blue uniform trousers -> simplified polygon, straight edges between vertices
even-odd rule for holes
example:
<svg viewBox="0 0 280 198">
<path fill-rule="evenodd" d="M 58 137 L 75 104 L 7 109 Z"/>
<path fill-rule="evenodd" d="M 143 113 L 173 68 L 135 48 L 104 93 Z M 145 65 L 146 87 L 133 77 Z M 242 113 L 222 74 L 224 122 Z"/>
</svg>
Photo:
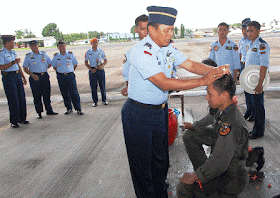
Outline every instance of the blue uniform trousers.
<svg viewBox="0 0 280 198">
<path fill-rule="evenodd" d="M 34 78 L 30 76 L 29 80 L 34 100 L 35 109 L 38 114 L 43 112 L 43 108 L 42 99 L 43 97 L 43 100 L 47 113 L 51 113 L 53 112 L 50 99 L 51 89 L 50 83 L 49 76 L 47 72 L 41 74 L 44 74 L 42 75 L 38 73 L 34 73 L 39 77 L 39 80 L 34 80 Z"/>
<path fill-rule="evenodd" d="M 252 105 L 255 119 L 255 122 L 253 130 L 253 135 L 259 137 L 264 135 L 265 127 L 265 117 L 264 98 L 264 93 L 260 94 L 252 94 L 246 93 L 246 99 L 247 109 L 249 103 L 249 109 L 251 104 Z"/>
<path fill-rule="evenodd" d="M 9 109 L 10 115 L 10 123 L 15 124 L 26 120 L 27 113 L 26 112 L 26 101 L 22 78 L 20 73 L 9 72 L 5 74 L 2 74 L 2 79 L 3 85 L 8 102 Z"/>
<path fill-rule="evenodd" d="M 243 115 L 247 118 L 251 116 L 251 117 L 255 118 L 255 113 L 253 103 L 251 98 L 251 94 L 250 94 L 246 92 L 243 93 L 245 93 L 245 97 L 247 109 L 245 115 Z"/>
<path fill-rule="evenodd" d="M 168 109 L 167 105 L 164 109 L 150 109 L 134 103 L 129 99 L 128 99 L 122 109 L 122 119 L 124 135 L 130 169 L 136 195 L 139 198 L 168 198 L 167 190 L 167 186 L 165 182 L 167 175 L 169 165 L 168 144 Z"/>
<path fill-rule="evenodd" d="M 102 99 L 103 103 L 104 102 L 106 101 L 106 97 L 105 80 L 105 73 L 104 69 L 102 70 L 100 70 L 96 69 L 98 70 L 94 73 L 93 74 L 90 70 L 89 73 L 89 77 L 90 83 L 92 94 L 92 96 L 93 102 L 97 104 L 98 102 L 98 101 L 97 89 L 98 83 L 100 88 Z"/>
<path fill-rule="evenodd" d="M 59 86 L 62 96 L 64 100 L 65 108 L 66 106 L 67 110 L 72 109 L 72 105 L 71 102 L 72 102 L 75 109 L 75 110 L 80 111 L 81 109 L 80 101 L 80 97 L 78 91 L 76 82 L 75 75 L 73 72 L 66 74 L 62 74 L 57 72 L 57 77 Z"/>
</svg>

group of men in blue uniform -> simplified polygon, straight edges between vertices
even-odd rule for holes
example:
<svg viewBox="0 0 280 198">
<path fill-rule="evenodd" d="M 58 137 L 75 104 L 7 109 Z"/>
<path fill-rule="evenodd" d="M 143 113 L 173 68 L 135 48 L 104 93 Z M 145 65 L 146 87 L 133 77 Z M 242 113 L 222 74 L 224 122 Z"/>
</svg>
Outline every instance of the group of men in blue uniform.
<svg viewBox="0 0 280 198">
<path fill-rule="evenodd" d="M 123 96 L 128 94 L 128 98 L 122 109 L 122 119 L 124 136 L 134 189 L 137 197 L 168 197 L 166 179 L 169 165 L 168 148 L 168 106 L 167 99 L 169 90 L 177 91 L 189 89 L 207 84 L 207 99 L 211 107 L 219 107 L 220 112 L 217 116 L 214 129 L 201 135 L 194 133 L 190 136 L 186 136 L 192 148 L 186 149 L 194 166 L 195 172 L 184 174 L 178 186 L 178 197 L 235 197 L 248 185 L 248 173 L 246 169 L 246 160 L 248 156 L 248 139 L 262 137 L 263 131 L 256 127 L 253 132 L 249 133 L 242 115 L 234 105 L 232 97 L 234 96 L 239 75 L 242 70 L 241 64 L 248 66 L 252 64 L 257 64 L 267 68 L 269 57 L 269 47 L 262 39 L 249 36 L 250 41 L 240 41 L 243 46 L 246 42 L 246 47 L 242 46 L 240 52 L 238 46 L 232 41 L 226 38 L 230 27 L 225 23 L 219 24 L 218 29 L 219 40 L 213 43 L 210 50 L 209 58 L 217 63 L 219 67 L 214 69 L 192 61 L 187 58 L 171 44 L 177 12 L 174 8 L 151 6 L 147 8 L 149 15 L 148 19 L 143 17 L 142 23 L 146 23 L 148 32 L 145 38 L 140 36 L 140 42 L 125 54 L 123 69 L 123 75 L 127 85 L 122 91 Z M 199 79 L 184 80 L 171 78 L 173 67 L 179 66 L 189 71 L 204 76 Z M 208 159 L 200 148 L 206 139 L 212 147 L 212 158 Z M 248 31 L 259 31 L 258 22 L 246 22 L 242 24 L 248 26 Z M 257 94 L 263 96 L 262 84 L 263 78 L 261 70 L 260 86 L 256 87 L 256 94 L 252 94 L 252 104 Z M 139 22 L 138 17 L 135 24 L 137 29 Z M 259 59 L 267 59 L 266 64 Z M 247 51 L 247 59 L 243 57 Z"/>
<path fill-rule="evenodd" d="M 83 115 L 81 107 L 80 98 L 77 87 L 76 78 L 74 72 L 78 64 L 77 60 L 71 51 L 66 51 L 66 44 L 61 40 L 57 43 L 58 53 L 54 54 L 53 60 L 50 59 L 46 52 L 39 50 L 37 41 L 33 40 L 29 44 L 31 51 L 25 57 L 23 64 L 24 71 L 29 75 L 30 75 L 29 80 L 34 100 L 35 109 L 37 113 L 37 118 L 42 120 L 43 104 L 44 104 L 47 115 L 57 115 L 58 113 L 53 111 L 51 104 L 51 86 L 49 76 L 47 70 L 52 66 L 56 72 L 58 83 L 66 109 L 65 115 L 72 113 L 73 105 L 78 115 Z M 26 101 L 24 87 L 27 83 L 26 79 L 19 64 L 20 63 L 20 59 L 13 50 L 15 37 L 11 35 L 3 35 L 1 37 L 4 43 L 4 47 L 0 52 L 0 68 L 2 76 L 3 86 L 7 97 L 10 115 L 10 119 L 11 127 L 15 128 L 19 127 L 18 123 L 25 124 L 30 123 L 26 119 Z M 102 100 L 107 106 L 105 86 L 105 73 L 103 68 L 107 61 L 105 54 L 100 48 L 97 48 L 98 42 L 96 38 L 91 41 L 93 48 L 88 51 L 92 51 L 88 58 L 86 54 L 85 61 L 90 70 L 89 78 L 92 91 L 92 97 L 94 102 L 94 106 L 96 106 L 98 101 L 97 94 L 97 82 L 99 82 L 102 95 Z M 88 65 L 88 61 L 90 61 L 90 66 Z M 95 53 L 97 55 L 90 56 Z"/>
</svg>

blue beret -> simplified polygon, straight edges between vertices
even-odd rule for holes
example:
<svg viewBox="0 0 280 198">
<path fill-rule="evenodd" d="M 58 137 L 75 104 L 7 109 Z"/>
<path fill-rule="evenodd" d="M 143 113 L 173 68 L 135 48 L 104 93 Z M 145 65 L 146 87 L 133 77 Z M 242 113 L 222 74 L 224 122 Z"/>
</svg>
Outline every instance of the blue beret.
<svg viewBox="0 0 280 198">
<path fill-rule="evenodd" d="M 247 26 L 251 21 L 251 19 L 249 18 L 245 18 L 242 22 L 242 28 L 246 28 Z"/>
<path fill-rule="evenodd" d="M 34 45 L 39 43 L 35 40 L 33 40 L 29 42 L 29 45 Z"/>
<path fill-rule="evenodd" d="M 14 40 L 15 40 L 15 36 L 13 35 L 2 35 L 1 38 L 3 41 L 7 41 L 8 42 Z"/>
<path fill-rule="evenodd" d="M 176 9 L 168 7 L 150 6 L 146 8 L 149 14 L 149 22 L 151 22 L 168 25 L 174 25 L 175 21 L 176 21 L 177 11 Z"/>
</svg>

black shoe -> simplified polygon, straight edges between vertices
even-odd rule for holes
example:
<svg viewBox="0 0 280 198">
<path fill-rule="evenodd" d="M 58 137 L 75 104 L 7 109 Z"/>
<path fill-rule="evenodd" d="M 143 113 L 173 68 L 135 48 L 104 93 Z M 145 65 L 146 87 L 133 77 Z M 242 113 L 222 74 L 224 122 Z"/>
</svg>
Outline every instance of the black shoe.
<svg viewBox="0 0 280 198">
<path fill-rule="evenodd" d="M 72 109 L 68 109 L 65 113 L 65 115 L 72 113 L 74 111 Z"/>
<path fill-rule="evenodd" d="M 11 127 L 14 128 L 19 128 L 19 126 L 16 122 L 16 124 L 12 124 L 11 122 Z"/>
<path fill-rule="evenodd" d="M 24 124 L 29 124 L 29 121 L 25 120 L 24 121 L 20 121 L 19 123 Z"/>
<path fill-rule="evenodd" d="M 42 119 L 42 116 L 40 112 L 37 116 L 37 119 Z"/>
<path fill-rule="evenodd" d="M 246 166 L 253 166 L 254 163 L 256 163 L 259 165 L 256 168 L 257 172 L 263 168 L 265 162 L 264 155 L 264 148 L 262 147 L 255 147 L 250 151 L 249 152 L 248 158 L 246 162 Z"/>
<path fill-rule="evenodd" d="M 248 119 L 249 122 L 251 122 L 255 121 L 255 118 L 252 116 L 251 115 Z"/>
<path fill-rule="evenodd" d="M 77 113 L 79 115 L 83 115 L 83 112 L 80 110 L 78 110 Z"/>
<path fill-rule="evenodd" d="M 51 111 L 53 112 L 48 112 L 45 114 L 50 115 L 57 115 L 59 113 L 55 112 Z"/>
</svg>

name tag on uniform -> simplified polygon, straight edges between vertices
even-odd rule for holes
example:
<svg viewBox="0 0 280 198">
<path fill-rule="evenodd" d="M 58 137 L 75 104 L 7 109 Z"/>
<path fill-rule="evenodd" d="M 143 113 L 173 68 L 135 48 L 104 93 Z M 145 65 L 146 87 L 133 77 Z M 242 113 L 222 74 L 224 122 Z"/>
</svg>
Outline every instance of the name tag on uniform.
<svg viewBox="0 0 280 198">
<path fill-rule="evenodd" d="M 228 50 L 232 50 L 232 47 L 231 46 L 227 46 L 226 49 Z"/>
<path fill-rule="evenodd" d="M 257 52 L 257 48 L 252 48 L 251 52 L 252 51 Z"/>
</svg>

